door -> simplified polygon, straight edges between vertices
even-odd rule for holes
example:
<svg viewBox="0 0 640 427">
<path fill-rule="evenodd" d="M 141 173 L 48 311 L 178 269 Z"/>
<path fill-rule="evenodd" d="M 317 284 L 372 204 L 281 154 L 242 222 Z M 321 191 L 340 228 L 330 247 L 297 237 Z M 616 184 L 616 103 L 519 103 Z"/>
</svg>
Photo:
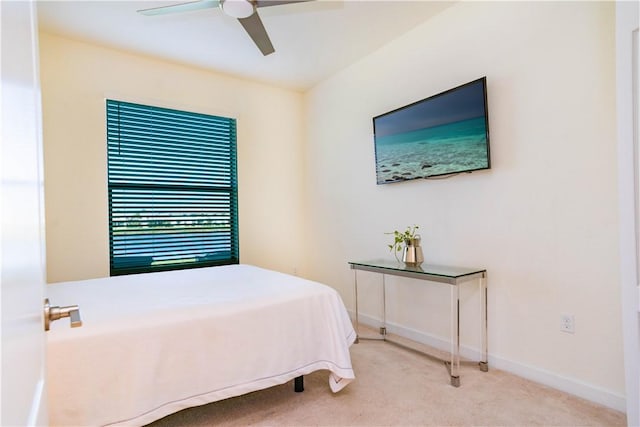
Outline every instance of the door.
<svg viewBox="0 0 640 427">
<path fill-rule="evenodd" d="M 619 193 L 620 237 L 620 280 L 621 286 L 625 368 L 627 424 L 631 426 L 640 426 L 640 289 L 638 285 L 640 278 L 640 145 L 638 134 L 640 83 L 638 78 L 640 55 L 640 44 L 638 32 L 640 11 L 638 2 L 616 2 L 616 74 L 617 96 Z"/>
<path fill-rule="evenodd" d="M 1 356 L 1 387 L 0 426 L 27 426 L 47 424 L 45 375 L 45 338 L 43 326 L 43 299 L 45 279 L 43 186 L 40 96 L 38 61 L 36 6 L 32 1 L 0 1 L 1 45 L 1 118 L 2 128 L 0 174 L 0 238 Z"/>
</svg>

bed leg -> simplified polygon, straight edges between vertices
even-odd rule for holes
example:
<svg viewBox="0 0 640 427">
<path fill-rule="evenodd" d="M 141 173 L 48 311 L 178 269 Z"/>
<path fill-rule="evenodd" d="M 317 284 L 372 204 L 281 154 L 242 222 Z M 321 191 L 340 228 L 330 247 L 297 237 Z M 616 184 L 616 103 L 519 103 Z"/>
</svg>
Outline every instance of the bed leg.
<svg viewBox="0 0 640 427">
<path fill-rule="evenodd" d="M 304 380 L 303 376 L 299 376 L 294 379 L 294 391 L 298 393 L 304 391 Z"/>
</svg>

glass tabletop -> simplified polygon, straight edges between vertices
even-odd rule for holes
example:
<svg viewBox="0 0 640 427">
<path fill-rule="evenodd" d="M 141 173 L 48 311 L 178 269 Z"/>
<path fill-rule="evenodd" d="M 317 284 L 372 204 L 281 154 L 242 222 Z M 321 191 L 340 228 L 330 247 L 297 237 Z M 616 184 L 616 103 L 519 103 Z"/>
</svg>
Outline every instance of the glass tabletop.
<svg viewBox="0 0 640 427">
<path fill-rule="evenodd" d="M 352 268 L 367 267 L 378 269 L 389 270 L 402 273 L 403 272 L 418 275 L 422 274 L 426 276 L 439 276 L 453 279 L 486 272 L 486 269 L 458 267 L 441 265 L 427 264 L 423 263 L 418 266 L 409 266 L 403 263 L 395 260 L 385 259 L 378 259 L 366 261 L 348 261 Z"/>
</svg>

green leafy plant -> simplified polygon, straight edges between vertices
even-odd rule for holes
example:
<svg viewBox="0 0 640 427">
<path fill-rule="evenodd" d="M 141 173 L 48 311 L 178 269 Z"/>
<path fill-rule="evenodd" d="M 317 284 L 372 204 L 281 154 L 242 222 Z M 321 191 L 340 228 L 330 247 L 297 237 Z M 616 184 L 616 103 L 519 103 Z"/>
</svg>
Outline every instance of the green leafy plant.
<svg viewBox="0 0 640 427">
<path fill-rule="evenodd" d="M 398 252 L 401 251 L 406 240 L 408 240 L 416 238 L 419 227 L 417 224 L 413 226 L 408 226 L 403 233 L 397 230 L 385 234 L 393 235 L 394 239 L 393 243 L 388 245 L 390 251 L 394 253 L 397 260 L 398 258 Z"/>
</svg>

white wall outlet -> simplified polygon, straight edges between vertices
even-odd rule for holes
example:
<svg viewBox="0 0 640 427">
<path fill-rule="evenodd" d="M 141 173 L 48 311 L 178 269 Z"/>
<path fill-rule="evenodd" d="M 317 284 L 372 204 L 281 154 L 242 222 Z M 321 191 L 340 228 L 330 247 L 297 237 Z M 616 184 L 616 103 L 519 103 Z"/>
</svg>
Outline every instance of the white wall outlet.
<svg viewBox="0 0 640 427">
<path fill-rule="evenodd" d="M 561 319 L 560 330 L 564 332 L 571 333 L 575 333 L 575 319 L 573 315 L 563 314 L 562 316 L 561 314 Z"/>
</svg>

